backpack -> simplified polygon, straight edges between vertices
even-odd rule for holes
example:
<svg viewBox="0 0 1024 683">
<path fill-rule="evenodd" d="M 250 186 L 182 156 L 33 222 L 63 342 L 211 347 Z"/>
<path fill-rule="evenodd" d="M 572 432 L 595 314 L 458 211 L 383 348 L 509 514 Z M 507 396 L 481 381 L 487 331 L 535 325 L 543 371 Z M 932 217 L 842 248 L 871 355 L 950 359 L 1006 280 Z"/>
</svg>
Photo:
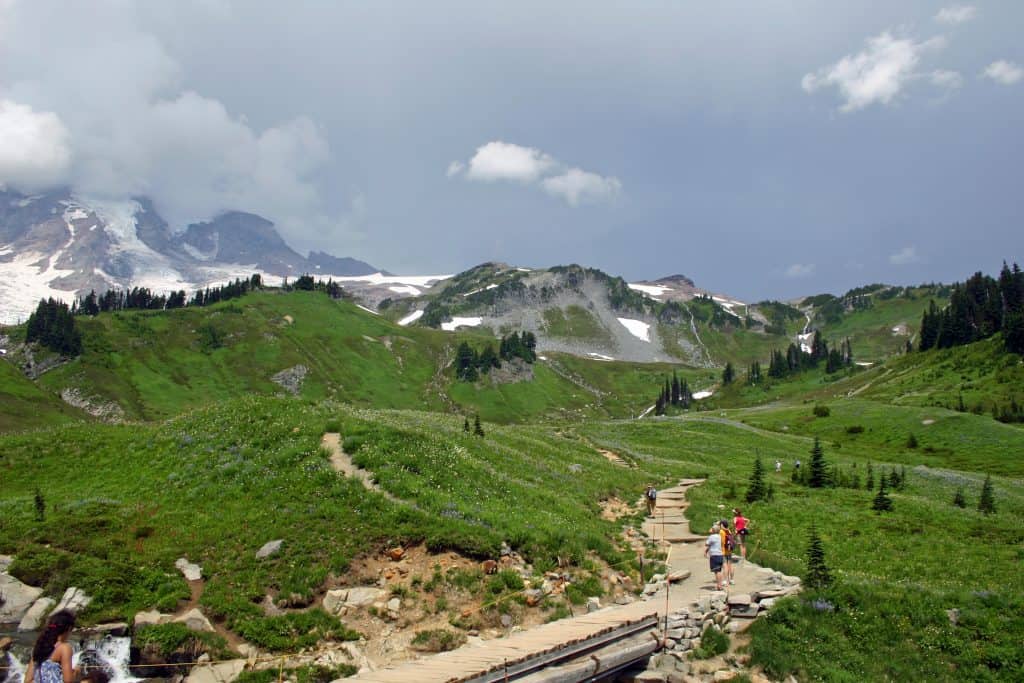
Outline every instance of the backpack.
<svg viewBox="0 0 1024 683">
<path fill-rule="evenodd" d="M 657 494 L 656 490 L 652 487 L 648 489 L 647 496 L 650 500 L 656 500 Z"/>
<path fill-rule="evenodd" d="M 726 531 L 725 546 L 725 550 L 732 552 L 731 551 L 738 546 L 738 540 L 736 534 L 732 530 Z"/>
</svg>

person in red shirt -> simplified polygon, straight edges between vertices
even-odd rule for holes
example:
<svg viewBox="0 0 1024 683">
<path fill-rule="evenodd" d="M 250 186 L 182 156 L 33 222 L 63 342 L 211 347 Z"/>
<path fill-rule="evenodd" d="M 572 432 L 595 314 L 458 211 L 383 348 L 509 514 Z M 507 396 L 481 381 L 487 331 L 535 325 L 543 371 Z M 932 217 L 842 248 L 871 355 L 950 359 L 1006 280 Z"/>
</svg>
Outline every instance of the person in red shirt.
<svg viewBox="0 0 1024 683">
<path fill-rule="evenodd" d="M 744 560 L 746 559 L 746 545 L 745 543 L 748 532 L 748 526 L 749 520 L 744 517 L 739 509 L 733 509 L 734 514 L 733 527 L 739 539 L 741 555 Z"/>
</svg>

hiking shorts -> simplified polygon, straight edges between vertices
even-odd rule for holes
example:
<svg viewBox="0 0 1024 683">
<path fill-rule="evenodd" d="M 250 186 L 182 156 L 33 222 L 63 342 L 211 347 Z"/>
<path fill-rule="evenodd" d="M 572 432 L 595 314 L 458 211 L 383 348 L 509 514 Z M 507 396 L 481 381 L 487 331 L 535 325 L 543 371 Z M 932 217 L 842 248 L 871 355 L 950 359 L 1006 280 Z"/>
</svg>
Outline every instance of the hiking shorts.
<svg viewBox="0 0 1024 683">
<path fill-rule="evenodd" d="M 720 572 L 722 570 L 724 562 L 724 557 L 721 555 L 710 555 L 710 568 L 711 572 L 716 573 Z"/>
</svg>

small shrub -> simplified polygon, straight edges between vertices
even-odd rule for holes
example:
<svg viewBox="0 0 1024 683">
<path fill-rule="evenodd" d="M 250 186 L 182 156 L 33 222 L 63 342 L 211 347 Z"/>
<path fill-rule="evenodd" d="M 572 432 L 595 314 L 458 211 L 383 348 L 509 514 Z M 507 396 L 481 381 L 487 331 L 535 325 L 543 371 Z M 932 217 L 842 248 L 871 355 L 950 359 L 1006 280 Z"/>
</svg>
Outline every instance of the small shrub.
<svg viewBox="0 0 1024 683">
<path fill-rule="evenodd" d="M 697 659 L 708 659 L 724 653 L 728 650 L 729 644 L 729 636 L 716 627 L 710 627 L 704 631 L 701 637 L 701 646 L 692 652 L 692 658 Z"/>
<path fill-rule="evenodd" d="M 355 435 L 344 438 L 342 444 L 342 448 L 344 452 L 350 455 L 355 453 L 364 445 L 365 441 L 364 437 Z"/>
<path fill-rule="evenodd" d="M 339 420 L 336 419 L 327 421 L 324 427 L 324 431 L 328 433 L 339 433 L 341 430 L 341 424 Z"/>
<path fill-rule="evenodd" d="M 429 629 L 417 632 L 411 643 L 413 648 L 424 652 L 441 652 L 453 650 L 466 642 L 466 635 L 446 629 Z"/>
<path fill-rule="evenodd" d="M 846 432 L 849 434 L 860 434 L 864 432 L 864 427 L 861 425 L 851 425 L 846 428 Z"/>
<path fill-rule="evenodd" d="M 506 569 L 501 571 L 490 579 L 488 583 L 488 592 L 494 595 L 499 595 L 511 591 L 521 591 L 525 586 L 522 578 L 517 571 L 510 569 Z"/>
<path fill-rule="evenodd" d="M 918 446 L 918 441 L 912 432 L 908 437 L 906 443 L 906 449 L 916 449 Z"/>
<path fill-rule="evenodd" d="M 830 417 L 830 407 L 823 405 L 816 405 L 813 409 L 813 413 L 815 417 L 821 418 Z"/>
<path fill-rule="evenodd" d="M 347 628 L 336 618 L 319 609 L 302 612 L 295 612 L 273 617 L 258 617 L 242 620 L 235 626 L 238 634 L 254 645 L 273 651 L 292 651 L 315 645 L 319 640 L 332 640 L 337 641 L 356 640 L 360 637 L 359 633 Z"/>
</svg>

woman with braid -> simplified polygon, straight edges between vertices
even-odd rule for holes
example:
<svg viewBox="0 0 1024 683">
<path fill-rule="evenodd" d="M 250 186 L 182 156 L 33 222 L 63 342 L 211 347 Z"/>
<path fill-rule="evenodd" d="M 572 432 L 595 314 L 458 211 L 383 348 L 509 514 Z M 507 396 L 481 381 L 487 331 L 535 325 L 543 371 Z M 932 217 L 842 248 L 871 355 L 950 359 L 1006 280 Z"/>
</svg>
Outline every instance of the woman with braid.
<svg viewBox="0 0 1024 683">
<path fill-rule="evenodd" d="M 34 646 L 31 659 L 26 669 L 24 677 L 25 683 L 74 683 L 77 677 L 78 671 L 72 667 L 72 646 L 67 641 L 75 622 L 75 614 L 67 610 L 61 610 L 51 615 L 46 626 L 39 635 Z"/>
</svg>

